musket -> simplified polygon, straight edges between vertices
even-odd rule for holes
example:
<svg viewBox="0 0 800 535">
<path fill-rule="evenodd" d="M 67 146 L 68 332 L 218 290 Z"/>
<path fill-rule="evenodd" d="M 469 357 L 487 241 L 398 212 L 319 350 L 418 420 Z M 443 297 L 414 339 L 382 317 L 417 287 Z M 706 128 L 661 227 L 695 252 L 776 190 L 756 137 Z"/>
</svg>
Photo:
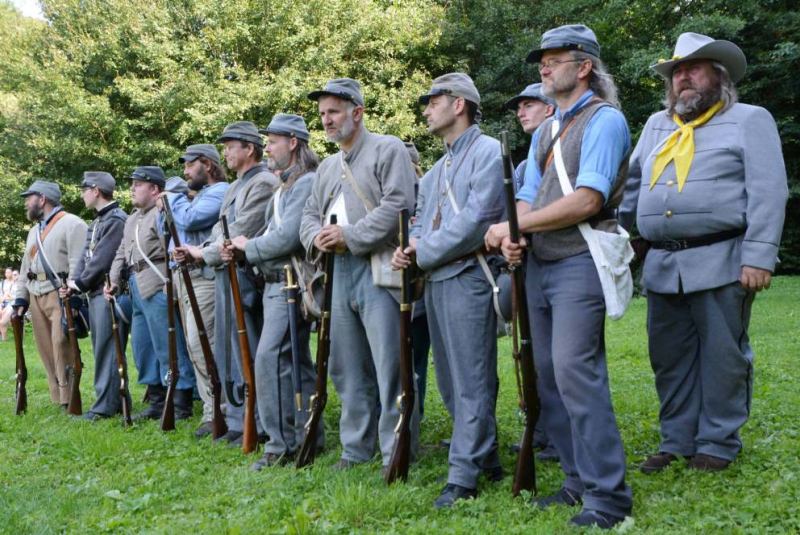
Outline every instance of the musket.
<svg viewBox="0 0 800 535">
<path fill-rule="evenodd" d="M 170 431 L 175 429 L 174 398 L 175 392 L 179 378 L 177 347 L 176 327 L 175 316 L 176 318 L 172 273 L 169 264 L 169 248 L 170 238 L 169 235 L 165 237 L 166 290 L 168 321 L 168 357 L 169 367 L 166 379 L 167 385 L 167 390 L 160 422 L 161 431 Z"/>
<path fill-rule="evenodd" d="M 519 336 L 518 351 L 514 351 L 513 357 L 521 375 L 520 410 L 523 415 L 525 425 L 520 445 L 512 488 L 513 495 L 518 496 L 523 489 L 536 493 L 536 479 L 533 446 L 534 428 L 539 417 L 540 407 L 536 381 L 536 373 L 534 364 L 533 345 L 525 287 L 524 275 L 519 266 L 509 265 L 512 278 L 513 303 L 516 313 L 516 327 L 514 334 Z M 514 243 L 519 243 L 520 235 L 517 214 L 513 164 L 510 153 L 507 132 L 501 132 L 502 157 L 504 173 L 504 186 L 510 235 L 510 240 Z"/>
<path fill-rule="evenodd" d="M 111 318 L 111 324 L 115 346 L 120 383 L 119 390 L 124 426 L 132 426 L 131 413 L 132 402 L 128 388 L 128 384 L 127 363 L 119 331 L 115 306 L 115 299 L 108 302 Z M 105 279 L 105 284 L 109 289 L 111 286 L 110 275 L 106 272 Z"/>
<path fill-rule="evenodd" d="M 245 398 L 244 402 L 245 408 L 243 423 L 242 449 L 245 454 L 253 452 L 257 446 L 257 430 L 255 416 L 255 401 L 256 397 L 255 376 L 251 354 L 240 290 L 235 259 L 231 258 L 228 265 L 228 269 L 238 330 L 238 337 L 241 354 Z M 227 216 L 223 215 L 221 219 L 224 241 L 224 246 L 230 246 L 231 240 L 227 220 Z"/>
<path fill-rule="evenodd" d="M 302 468 L 312 463 L 315 459 L 319 425 L 325 407 L 327 403 L 327 389 L 328 365 L 330 349 L 331 307 L 335 259 L 335 253 L 331 252 L 324 255 L 324 301 L 322 305 L 322 315 L 319 321 L 316 363 L 316 373 L 315 392 L 309 400 L 309 415 L 305 428 L 305 437 L 296 461 L 296 468 Z M 331 215 L 330 224 L 335 225 L 337 221 L 336 215 Z"/>
<path fill-rule="evenodd" d="M 397 404 L 400 415 L 395 431 L 395 441 L 385 475 L 387 485 L 391 484 L 398 478 L 405 481 L 408 475 L 411 453 L 411 424 L 415 403 L 414 375 L 412 349 L 412 334 L 411 267 L 401 269 L 400 333 L 400 371 L 402 394 L 398 397 Z M 409 210 L 404 208 L 399 212 L 400 246 L 404 251 L 409 245 Z"/>
<path fill-rule="evenodd" d="M 70 397 L 67 409 L 68 414 L 76 416 L 82 415 L 82 403 L 80 389 L 79 389 L 83 366 L 79 344 L 75 329 L 73 312 L 69 296 L 62 299 L 68 328 L 68 335 L 74 359 L 73 363 L 66 367 L 69 382 L 71 390 Z M 63 288 L 67 288 L 68 273 L 64 272 L 59 272 Z"/>
<path fill-rule="evenodd" d="M 183 266 L 179 264 L 179 270 L 183 279 L 184 284 L 197 329 L 201 348 L 210 382 L 210 394 L 212 398 L 212 438 L 216 439 L 226 434 L 228 430 L 221 407 L 222 401 L 222 388 L 220 378 L 208 337 L 202 315 L 193 286 L 190 272 Z M 175 247 L 181 246 L 169 200 L 165 195 L 163 201 L 165 219 Z"/>
<path fill-rule="evenodd" d="M 286 292 L 286 297 L 287 311 L 289 319 L 289 327 L 292 356 L 292 375 L 297 411 L 301 413 L 303 409 L 302 394 L 302 383 L 300 359 L 301 358 L 298 339 L 297 326 L 297 300 L 299 287 L 294 280 L 292 267 L 287 264 L 284 268 L 286 283 L 282 290 Z"/>
<path fill-rule="evenodd" d="M 15 341 L 16 355 L 16 380 L 15 397 L 16 401 L 15 412 L 15 416 L 27 412 L 27 393 L 26 389 L 27 377 L 27 370 L 23 347 L 23 334 L 24 330 L 23 317 L 17 315 L 17 310 L 12 311 L 11 322 Z"/>
</svg>

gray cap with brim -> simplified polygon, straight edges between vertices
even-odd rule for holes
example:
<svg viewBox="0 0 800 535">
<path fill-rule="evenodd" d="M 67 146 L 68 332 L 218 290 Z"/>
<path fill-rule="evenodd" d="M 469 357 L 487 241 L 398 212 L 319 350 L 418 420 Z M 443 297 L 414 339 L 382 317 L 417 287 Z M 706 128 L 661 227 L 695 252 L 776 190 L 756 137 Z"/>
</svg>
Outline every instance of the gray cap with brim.
<svg viewBox="0 0 800 535">
<path fill-rule="evenodd" d="M 218 164 L 220 163 L 220 158 L 218 149 L 214 145 L 208 144 L 195 144 L 187 147 L 184 154 L 178 159 L 181 164 L 194 161 L 198 158 L 205 157 L 213 161 Z"/>
<path fill-rule="evenodd" d="M 138 180 L 138 181 L 151 183 L 157 185 L 163 189 L 166 184 L 166 178 L 162 168 L 155 166 L 138 166 L 131 174 L 128 178 L 130 180 Z"/>
<path fill-rule="evenodd" d="M 113 194 L 116 184 L 116 182 L 112 175 L 106 172 L 89 171 L 83 173 L 83 180 L 81 184 L 81 188 L 96 188 L 108 194 Z"/>
<path fill-rule="evenodd" d="M 588 53 L 599 58 L 601 48 L 594 32 L 588 26 L 577 24 L 579 25 L 568 25 L 562 26 L 549 30 L 543 34 L 540 48 L 533 51 L 527 56 L 526 61 L 529 63 L 535 63 L 540 62 L 544 53 L 549 50 L 576 50 Z"/>
<path fill-rule="evenodd" d="M 258 130 L 262 134 L 273 134 L 297 138 L 305 141 L 309 141 L 310 137 L 305 121 L 301 116 L 293 114 L 279 114 L 274 116 L 267 128 Z"/>
<path fill-rule="evenodd" d="M 307 95 L 309 99 L 317 101 L 322 97 L 328 95 L 337 97 L 354 103 L 359 106 L 364 106 L 364 101 L 361 92 L 361 87 L 359 82 L 350 78 L 337 78 L 327 82 L 324 89 L 312 92 Z"/>
<path fill-rule="evenodd" d="M 481 99 L 480 95 L 473 81 L 467 74 L 461 73 L 449 73 L 435 78 L 431 88 L 426 94 L 419 97 L 420 104 L 427 105 L 431 97 L 441 95 L 446 95 L 465 99 L 472 102 L 477 105 L 480 105 Z"/>
<path fill-rule="evenodd" d="M 226 126 L 221 136 L 216 141 L 216 143 L 222 143 L 231 140 L 238 140 L 251 143 L 263 147 L 263 141 L 262 137 L 259 133 L 257 128 L 252 122 L 246 121 L 238 121 L 230 124 Z"/>
<path fill-rule="evenodd" d="M 507 109 L 516 110 L 519 103 L 524 100 L 537 100 L 548 105 L 556 106 L 555 101 L 549 97 L 545 96 L 542 91 L 542 83 L 536 83 L 527 86 L 523 91 L 514 97 L 505 102 L 505 106 Z"/>
<path fill-rule="evenodd" d="M 60 202 L 61 196 L 61 191 L 59 185 L 55 183 L 39 180 L 37 180 L 25 191 L 19 195 L 24 198 L 34 194 L 43 196 L 54 202 Z"/>
</svg>

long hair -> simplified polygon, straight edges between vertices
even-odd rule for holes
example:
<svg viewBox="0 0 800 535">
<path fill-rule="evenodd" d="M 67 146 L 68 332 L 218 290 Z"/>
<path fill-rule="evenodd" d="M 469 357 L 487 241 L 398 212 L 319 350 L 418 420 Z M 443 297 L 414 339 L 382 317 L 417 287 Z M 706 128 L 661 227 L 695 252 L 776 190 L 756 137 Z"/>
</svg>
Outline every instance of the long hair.
<svg viewBox="0 0 800 535">
<path fill-rule="evenodd" d="M 317 156 L 310 148 L 307 141 L 297 138 L 297 144 L 295 150 L 296 163 L 291 174 L 288 178 L 285 184 L 288 189 L 298 178 L 310 172 L 314 172 L 318 168 L 319 160 Z"/>
<path fill-rule="evenodd" d="M 609 73 L 607 68 L 603 62 L 596 56 L 580 51 L 570 51 L 572 58 L 578 61 L 583 61 L 588 60 L 592 62 L 592 69 L 590 77 L 590 89 L 601 99 L 618 109 L 621 109 L 617 88 L 613 78 Z"/>
<path fill-rule="evenodd" d="M 716 77 L 716 84 L 711 87 L 711 91 L 707 94 L 703 95 L 699 103 L 697 113 L 701 113 L 717 102 L 722 101 L 723 105 L 718 114 L 723 114 L 738 101 L 738 93 L 727 69 L 724 65 L 716 61 L 711 61 L 712 68 Z M 667 110 L 670 116 L 677 114 L 676 107 L 678 103 L 677 96 L 673 90 L 672 77 L 665 78 L 665 97 L 663 103 Z"/>
<path fill-rule="evenodd" d="M 218 163 L 204 156 L 200 156 L 198 159 L 200 160 L 201 164 L 209 166 L 209 173 L 208 171 L 209 178 L 215 182 L 227 182 L 227 176 L 222 166 Z"/>
</svg>

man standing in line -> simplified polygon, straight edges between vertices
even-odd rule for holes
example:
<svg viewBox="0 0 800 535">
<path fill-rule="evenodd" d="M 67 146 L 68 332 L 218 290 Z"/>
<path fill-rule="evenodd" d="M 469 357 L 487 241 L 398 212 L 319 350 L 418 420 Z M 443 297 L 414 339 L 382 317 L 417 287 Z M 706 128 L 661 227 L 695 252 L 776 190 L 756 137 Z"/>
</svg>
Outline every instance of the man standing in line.
<svg viewBox="0 0 800 535">
<path fill-rule="evenodd" d="M 129 273 L 129 286 L 133 310 L 131 325 L 131 342 L 140 383 L 147 385 L 149 405 L 145 410 L 133 416 L 133 419 L 157 419 L 161 417 L 166 396 L 166 384 L 169 367 L 168 325 L 168 310 L 167 297 L 163 289 L 166 281 L 166 253 L 162 229 L 158 224 L 156 201 L 165 187 L 166 180 L 162 168 L 155 166 L 139 166 L 130 174 L 132 203 L 136 210 L 127 218 L 121 242 L 110 270 L 111 286 L 104 289 L 106 299 L 111 300 L 123 284 L 122 273 L 126 266 Z M 174 400 L 175 420 L 191 418 L 193 410 L 194 373 L 187 353 L 182 329 L 176 329 L 179 377 Z"/>
<path fill-rule="evenodd" d="M 20 195 L 25 199 L 26 217 L 35 224 L 29 231 L 20 270 L 27 281 L 17 284 L 17 292 L 13 306 L 18 316 L 23 316 L 30 305 L 34 338 L 47 375 L 51 401 L 66 408 L 69 402 L 70 390 L 66 368 L 74 363 L 76 357 L 71 350 L 68 336 L 63 331 L 61 325 L 62 313 L 58 290 L 62 286 L 56 275 L 61 272 L 67 272 L 73 278 L 85 243 L 87 226 L 82 219 L 66 212 L 60 204 L 61 190 L 55 182 L 36 181 Z"/>
<path fill-rule="evenodd" d="M 766 109 L 737 102 L 736 84 L 744 76 L 747 59 L 736 44 L 693 33 L 684 33 L 679 37 L 671 60 L 663 60 L 650 67 L 665 79 L 667 109 L 649 117 L 631 160 L 631 181 L 625 203 L 630 207 L 638 201 L 637 227 L 651 247 L 644 262 L 642 284 L 647 291 L 649 350 L 661 407 L 659 414 L 662 440 L 658 453 L 648 458 L 640 468 L 645 474 L 661 471 L 682 455 L 694 471 L 718 471 L 726 469 L 743 447 L 738 431 L 748 420 L 752 398 L 753 356 L 748 333 L 751 306 L 757 292 L 768 289 L 776 263 L 788 194 L 787 179 L 779 135 L 774 119 Z"/>
<path fill-rule="evenodd" d="M 298 234 L 304 206 L 310 194 L 319 160 L 307 145 L 310 137 L 304 119 L 298 115 L 280 114 L 274 117 L 267 128 L 259 131 L 268 137 L 266 148 L 270 170 L 279 172 L 281 182 L 266 210 L 267 229 L 264 233 L 251 239 L 241 236 L 234 238 L 230 248 L 223 248 L 222 255 L 224 260 L 246 258 L 247 262 L 257 267 L 265 282 L 263 302 L 265 320 L 255 359 L 255 366 L 259 414 L 263 427 L 269 438 L 264 447 L 264 454 L 250 469 L 257 471 L 269 466 L 285 464 L 293 459 L 305 436 L 304 429 L 309 413 L 306 409 L 308 401 L 314 392 L 316 376 L 309 349 L 310 323 L 303 320 L 300 311 L 300 300 L 296 305 L 297 344 L 299 352 L 303 408 L 299 412 L 295 400 L 293 382 L 293 360 L 288 311 L 284 287 L 287 283 L 284 270 L 285 265 L 291 266 L 297 282 L 297 269 L 304 260 L 304 251 Z M 320 419 L 316 448 L 324 446 L 324 426 Z"/>
<path fill-rule="evenodd" d="M 340 151 L 324 160 L 321 164 L 303 215 L 300 234 L 305 250 L 313 257 L 317 252 L 336 253 L 332 302 L 330 375 L 342 403 L 340 434 L 343 450 L 336 469 L 346 469 L 372 459 L 379 439 L 383 467 L 387 466 L 392 452 L 399 413 L 396 401 L 402 391 L 398 357 L 400 312 L 396 286 L 390 291 L 391 282 L 383 279 L 385 273 L 391 275 L 387 245 L 396 246 L 398 233 L 398 213 L 403 208 L 413 210 L 415 176 L 411 160 L 402 141 L 393 136 L 373 134 L 364 127 L 364 102 L 358 81 L 347 78 L 331 79 L 322 90 L 310 93 L 308 98 L 318 101 L 321 119 L 329 140 L 339 144 Z M 419 425 L 418 412 L 414 411 L 412 426 L 412 458 L 417 453 Z M 337 225 L 330 224 L 330 215 L 337 215 Z"/>
<path fill-rule="evenodd" d="M 223 154 L 229 169 L 237 174 L 237 180 L 230 185 L 222 201 L 219 216 L 226 215 L 231 239 L 241 236 L 251 238 L 264 229 L 266 209 L 280 181 L 263 162 L 263 140 L 253 122 L 242 121 L 229 124 L 216 142 L 224 144 Z M 241 356 L 227 265 L 221 257 L 222 244 L 224 240 L 221 221 L 213 226 L 210 234 L 201 246 L 187 245 L 175 249 L 174 256 L 178 263 L 190 259 L 215 269 L 215 322 L 214 349 L 216 364 L 222 381 L 232 380 L 232 394 L 237 397 L 232 403 L 226 387 L 226 422 L 230 431 L 216 441 L 226 441 L 233 446 L 240 446 L 243 432 L 244 399 L 237 399 L 244 386 Z M 257 346 L 263 323 L 261 296 L 256 287 L 256 276 L 251 267 L 237 268 L 237 270 L 249 344 L 252 352 Z M 260 420 L 256 417 L 259 440 L 266 440 Z"/>
<path fill-rule="evenodd" d="M 192 201 L 186 194 L 167 194 L 181 244 L 198 246 L 204 243 L 210 235 L 213 227 L 219 220 L 222 201 L 229 187 L 225 173 L 221 166 L 218 148 L 209 144 L 189 145 L 178 161 L 184 166 L 184 175 L 188 183 L 188 188 L 197 193 Z M 210 381 L 200 343 L 200 337 L 183 278 L 176 274 L 173 278 L 181 312 L 181 320 L 186 336 L 188 353 L 194 368 L 199 394 L 203 402 L 203 413 L 200 425 L 195 432 L 196 438 L 202 438 L 212 433 L 211 423 L 213 412 Z M 215 328 L 215 270 L 209 266 L 191 262 L 181 266 L 189 271 L 194 291 L 203 321 L 209 344 L 213 348 Z M 159 198 L 159 207 L 164 206 Z M 171 244 L 171 252 L 175 246 Z"/>
<path fill-rule="evenodd" d="M 68 288 L 59 290 L 60 296 L 65 297 L 75 292 L 86 294 L 89 300 L 90 333 L 95 361 L 94 381 L 96 400 L 91 409 L 78 418 L 91 421 L 112 417 L 121 410 L 120 379 L 109 307 L 104 297 L 105 274 L 109 272 L 117 250 L 121 242 L 127 216 L 113 197 L 116 182 L 108 172 L 85 172 L 81 186 L 83 200 L 86 206 L 97 211 L 97 217 L 89 226 L 84 250 L 75 271 L 76 277 L 68 280 Z M 118 321 L 123 348 L 127 342 L 128 333 L 127 324 L 123 321 Z"/>
<path fill-rule="evenodd" d="M 557 101 L 555 117 L 545 121 L 533 136 L 524 185 L 517 195 L 520 233 L 531 233 L 530 253 L 526 259 L 526 281 L 543 422 L 548 436 L 557 450 L 566 479 L 561 489 L 554 495 L 533 499 L 539 509 L 557 505 L 577 506 L 583 503 L 583 510 L 571 519 L 573 525 L 611 529 L 632 512 L 632 493 L 625 481 L 626 467 L 625 454 L 610 398 L 604 338 L 605 302 L 600 280 L 592 256 L 577 224 L 585 221 L 599 231 L 616 231 L 616 209 L 621 200 L 627 174 L 630 137 L 625 118 L 619 110 L 615 84 L 600 59 L 600 47 L 593 31 L 582 25 L 568 25 L 544 32 L 540 49 L 533 51 L 526 60 L 538 63 L 543 82 L 543 93 Z M 524 241 L 519 245 L 510 243 L 507 222 L 492 227 L 486 237 L 486 246 L 501 246 L 509 263 L 522 262 Z M 560 138 L 563 166 L 571 192 L 566 192 L 559 179 L 552 140 Z M 554 121 L 558 121 L 559 131 L 554 131 Z"/>
<path fill-rule="evenodd" d="M 456 500 L 476 497 L 479 477 L 485 471 L 490 479 L 497 481 L 504 477 L 498 451 L 495 411 L 498 387 L 497 368 L 496 323 L 491 277 L 496 277 L 498 270 L 487 274 L 484 269 L 490 269 L 481 252 L 483 238 L 490 225 L 502 219 L 504 213 L 502 160 L 499 142 L 483 134 L 478 126 L 480 96 L 471 78 L 464 73 L 450 73 L 435 79 L 429 92 L 420 97 L 429 131 L 444 141 L 446 153 L 421 180 L 417 209 L 409 246 L 404 252 L 397 247 L 393 260 L 394 268 L 407 267 L 414 260 L 426 273 L 425 300 L 439 390 L 454 423 L 449 452 L 449 472 L 446 486 L 433 505 L 437 508 L 451 507 Z"/>
</svg>

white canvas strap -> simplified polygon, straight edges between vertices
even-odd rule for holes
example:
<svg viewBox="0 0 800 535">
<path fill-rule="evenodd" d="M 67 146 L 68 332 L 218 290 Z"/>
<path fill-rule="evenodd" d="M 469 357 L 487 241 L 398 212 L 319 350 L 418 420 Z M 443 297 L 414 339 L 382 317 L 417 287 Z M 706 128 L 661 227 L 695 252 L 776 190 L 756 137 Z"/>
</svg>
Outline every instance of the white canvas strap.
<svg viewBox="0 0 800 535">
<path fill-rule="evenodd" d="M 135 243 L 140 254 L 146 262 L 156 274 L 162 282 L 162 283 L 166 285 L 167 279 L 158 269 L 148 256 L 146 255 L 141 247 L 139 237 L 139 225 L 140 221 L 137 221 L 135 229 Z"/>
</svg>

